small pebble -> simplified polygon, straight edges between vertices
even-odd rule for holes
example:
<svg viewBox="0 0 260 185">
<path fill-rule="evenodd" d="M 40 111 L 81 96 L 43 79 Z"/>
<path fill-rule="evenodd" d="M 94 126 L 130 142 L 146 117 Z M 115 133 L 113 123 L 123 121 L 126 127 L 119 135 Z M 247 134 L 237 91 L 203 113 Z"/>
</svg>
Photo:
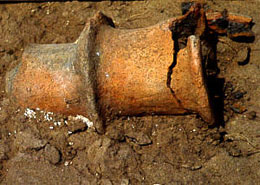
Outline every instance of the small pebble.
<svg viewBox="0 0 260 185">
<path fill-rule="evenodd" d="M 235 147 L 231 147 L 227 149 L 228 154 L 233 157 L 237 157 L 241 156 L 241 150 Z"/>
<path fill-rule="evenodd" d="M 229 116 L 228 115 L 224 115 L 224 122 L 227 122 L 229 120 Z"/>
<path fill-rule="evenodd" d="M 69 161 L 65 161 L 64 165 L 67 166 L 69 165 Z"/>
<path fill-rule="evenodd" d="M 249 120 L 254 120 L 256 117 L 256 112 L 255 111 L 251 111 L 247 113 L 246 116 Z"/>
<path fill-rule="evenodd" d="M 8 145 L 6 143 L 0 142 L 0 159 L 1 161 L 4 160 L 8 159 L 7 154 L 9 151 L 10 150 Z"/>
<path fill-rule="evenodd" d="M 76 120 L 71 122 L 70 122 L 67 127 L 68 127 L 68 130 L 72 132 L 71 133 L 81 132 L 86 130 L 87 129 L 87 125 L 83 122 L 80 120 Z"/>
<path fill-rule="evenodd" d="M 112 185 L 112 182 L 108 179 L 102 179 L 101 182 L 101 184 L 108 185 Z M 96 176 L 99 177 L 98 173 Z"/>
<path fill-rule="evenodd" d="M 55 164 L 59 163 L 61 159 L 61 155 L 59 150 L 55 147 L 49 144 L 48 143 L 44 149 L 44 155 L 45 159 L 49 161 L 50 163 Z"/>
<path fill-rule="evenodd" d="M 251 48 L 247 47 L 239 51 L 239 54 L 236 60 L 237 60 L 238 64 L 239 65 L 243 65 L 241 66 L 248 64 L 249 62 L 251 50 Z"/>
<path fill-rule="evenodd" d="M 233 94 L 235 95 L 233 95 L 235 99 L 241 99 L 244 95 L 244 93 L 240 91 L 238 91 Z"/>
<path fill-rule="evenodd" d="M 121 181 L 121 185 L 129 185 L 130 184 L 130 180 L 128 179 L 122 179 Z"/>
<path fill-rule="evenodd" d="M 202 128 L 204 125 L 205 124 L 201 121 L 197 121 L 195 124 L 197 128 Z"/>
<path fill-rule="evenodd" d="M 233 112 L 241 114 L 246 111 L 246 108 L 242 105 L 240 104 L 242 103 L 237 103 L 233 104 L 230 108 L 231 108 Z"/>
<path fill-rule="evenodd" d="M 0 123 L 5 122 L 5 121 L 8 117 L 8 115 L 7 111 L 3 110 L 0 112 Z"/>
</svg>

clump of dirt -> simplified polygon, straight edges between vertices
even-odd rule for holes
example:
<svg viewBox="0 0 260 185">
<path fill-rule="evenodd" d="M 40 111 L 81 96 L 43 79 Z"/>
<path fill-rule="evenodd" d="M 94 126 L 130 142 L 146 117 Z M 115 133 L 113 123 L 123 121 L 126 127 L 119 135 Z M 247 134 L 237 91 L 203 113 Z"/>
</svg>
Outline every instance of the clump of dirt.
<svg viewBox="0 0 260 185">
<path fill-rule="evenodd" d="M 2 184 L 133 184 L 256 184 L 260 176 L 259 170 L 260 130 L 259 119 L 260 102 L 259 51 L 260 45 L 259 36 L 260 30 L 258 13 L 260 6 L 259 1 L 209 1 L 208 5 L 213 9 L 221 11 L 226 8 L 231 12 L 252 16 L 256 25 L 252 28 L 256 35 L 255 41 L 251 43 L 243 43 L 235 42 L 225 37 L 212 38 L 217 41 L 216 54 L 208 58 L 215 58 L 216 62 L 208 72 L 209 77 L 208 81 L 211 92 L 211 96 L 215 98 L 214 106 L 218 117 L 218 125 L 210 127 L 195 115 L 173 116 L 122 117 L 106 122 L 106 134 L 100 135 L 89 125 L 78 117 L 68 117 L 40 110 L 22 109 L 12 103 L 5 93 L 5 74 L 21 60 L 21 55 L 25 47 L 30 43 L 66 43 L 75 41 L 84 27 L 85 21 L 99 9 L 114 20 L 115 26 L 121 28 L 130 28 L 145 27 L 181 14 L 180 3 L 169 0 L 161 1 L 145 1 L 64 2 L 0 4 L 0 11 L 0 136 L 0 179 Z"/>
</svg>

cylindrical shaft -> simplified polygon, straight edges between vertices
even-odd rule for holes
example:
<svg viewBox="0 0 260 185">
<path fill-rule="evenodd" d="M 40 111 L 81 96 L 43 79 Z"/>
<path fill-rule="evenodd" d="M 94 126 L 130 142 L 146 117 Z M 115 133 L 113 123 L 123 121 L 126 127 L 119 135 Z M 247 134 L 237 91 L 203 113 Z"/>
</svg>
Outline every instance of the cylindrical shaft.
<svg viewBox="0 0 260 185">
<path fill-rule="evenodd" d="M 200 54 L 200 40 L 194 36 L 190 36 L 186 47 L 178 52 L 177 61 L 174 61 L 175 49 L 171 26 L 179 19 L 174 18 L 154 26 L 139 29 L 125 30 L 116 29 L 110 26 L 108 18 L 100 13 L 89 21 L 76 43 L 53 45 L 33 45 L 27 48 L 23 55 L 21 64 L 7 75 L 7 84 L 6 89 L 12 98 L 23 107 L 39 108 L 68 115 L 82 114 L 93 121 L 105 119 L 110 115 L 129 115 L 152 114 L 170 114 L 199 113 L 204 120 L 210 123 L 215 122 L 210 105 L 206 86 L 203 75 Z"/>
</svg>

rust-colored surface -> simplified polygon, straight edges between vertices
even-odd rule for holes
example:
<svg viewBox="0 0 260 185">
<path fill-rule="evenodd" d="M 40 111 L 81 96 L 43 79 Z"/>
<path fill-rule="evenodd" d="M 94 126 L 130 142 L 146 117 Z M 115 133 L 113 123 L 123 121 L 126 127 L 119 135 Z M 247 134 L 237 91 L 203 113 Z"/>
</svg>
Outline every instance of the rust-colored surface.
<svg viewBox="0 0 260 185">
<path fill-rule="evenodd" d="M 228 13 L 227 11 L 219 12 L 215 12 L 211 10 L 210 10 L 206 12 L 207 22 L 209 29 L 219 34 L 226 34 L 231 38 L 235 38 L 243 36 L 246 37 L 254 37 L 254 33 L 250 30 L 253 24 L 253 20 L 251 17 L 247 16 L 240 15 L 232 13 Z"/>
<path fill-rule="evenodd" d="M 183 114 L 184 110 L 177 106 L 177 102 L 172 95 L 170 89 L 166 87 L 168 69 L 173 61 L 174 45 L 172 38 L 172 34 L 167 25 L 161 24 L 149 28 L 133 30 L 118 30 L 108 26 L 102 26 L 97 37 L 98 42 L 100 46 L 100 66 L 98 69 L 98 96 L 101 97 L 100 102 L 103 112 L 105 112 L 107 106 L 113 109 L 114 112 L 124 115 L 134 115 L 144 113 L 156 113 L 169 114 L 174 112 Z"/>
<path fill-rule="evenodd" d="M 84 113 L 86 109 L 83 104 L 79 104 L 80 99 L 79 84 L 81 84 L 81 77 L 76 72 L 73 65 L 75 58 L 76 44 L 66 44 L 57 46 L 53 45 L 31 45 L 25 52 L 23 56 L 21 65 L 17 67 L 19 71 L 12 81 L 12 95 L 19 104 L 23 107 L 28 107 L 39 108 L 52 111 L 59 112 L 66 114 L 80 114 Z"/>
<path fill-rule="evenodd" d="M 215 28 L 213 22 L 223 15 L 218 13 L 206 14 L 200 4 L 195 3 L 185 15 L 180 17 L 171 19 L 150 27 L 130 30 L 115 29 L 110 19 L 100 13 L 88 21 L 85 28 L 76 43 L 53 45 L 33 45 L 27 48 L 23 54 L 22 63 L 7 75 L 7 84 L 6 89 L 9 94 L 17 103 L 23 107 L 39 108 L 68 115 L 82 114 L 94 121 L 104 120 L 112 115 L 168 114 L 198 113 L 207 123 L 214 123 L 213 111 L 211 108 L 206 85 L 203 73 L 200 44 L 200 37 L 206 29 L 206 20 L 211 29 L 217 33 L 222 33 L 221 29 Z M 186 47 L 182 49 L 173 47 L 178 46 L 176 37 L 187 34 L 188 40 Z M 247 25 L 249 20 L 245 19 L 243 23 Z M 233 17 L 229 18 L 236 21 Z"/>
<path fill-rule="evenodd" d="M 208 96 L 203 78 L 200 54 L 200 41 L 194 36 L 190 36 L 187 48 L 181 50 L 177 58 L 177 64 L 174 68 L 171 76 L 172 80 L 171 89 L 167 85 L 167 75 L 169 68 L 173 61 L 174 49 L 174 42 L 172 39 L 172 33 L 169 28 L 168 23 L 157 25 L 145 29 L 131 30 L 118 30 L 108 26 L 102 26 L 97 38 L 100 48 L 99 50 L 101 63 L 98 69 L 98 95 L 103 115 L 108 107 L 115 113 L 121 115 L 156 114 L 181 114 L 191 112 L 199 112 L 203 119 L 209 122 L 213 122 L 213 118 L 208 99 Z"/>
<path fill-rule="evenodd" d="M 199 113 L 204 120 L 210 123 L 214 123 L 214 117 L 211 108 L 204 76 L 202 67 L 201 50 L 200 40 L 194 36 L 190 36 L 188 40 L 187 47 L 179 51 L 177 58 L 177 63 L 175 68 L 173 68 L 171 88 L 175 91 L 176 96 L 180 101 L 180 105 L 188 112 L 194 112 Z"/>
<path fill-rule="evenodd" d="M 248 24 L 252 23 L 253 19 L 251 17 L 247 16 L 243 16 L 238 14 L 230 13 L 228 15 L 228 19 L 229 21 L 241 23 Z"/>
</svg>

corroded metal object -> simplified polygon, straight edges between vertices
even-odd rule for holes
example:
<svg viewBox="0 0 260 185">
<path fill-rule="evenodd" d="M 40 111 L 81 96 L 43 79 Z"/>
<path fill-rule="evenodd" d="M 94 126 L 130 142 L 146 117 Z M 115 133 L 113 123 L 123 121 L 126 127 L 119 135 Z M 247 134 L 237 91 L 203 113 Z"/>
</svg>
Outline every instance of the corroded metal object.
<svg viewBox="0 0 260 185">
<path fill-rule="evenodd" d="M 192 7 L 184 16 L 173 18 L 150 27 L 144 28 L 127 30 L 114 28 L 112 21 L 101 13 L 97 13 L 94 17 L 89 20 L 77 41 L 69 44 L 53 44 L 39 45 L 33 44 L 26 48 L 23 54 L 21 63 L 7 75 L 6 90 L 13 100 L 23 107 L 38 108 L 68 115 L 75 115 L 80 114 L 85 116 L 95 123 L 98 130 L 102 131 L 102 122 L 111 116 L 118 115 L 163 114 L 174 114 L 197 113 L 208 123 L 213 123 L 214 119 L 204 78 L 202 67 L 199 34 L 188 36 L 186 47 L 182 49 L 177 48 L 175 37 L 177 33 L 175 27 L 191 18 L 196 22 L 194 34 L 203 32 L 206 27 L 199 25 L 204 15 L 202 10 L 197 5 Z"/>
</svg>

